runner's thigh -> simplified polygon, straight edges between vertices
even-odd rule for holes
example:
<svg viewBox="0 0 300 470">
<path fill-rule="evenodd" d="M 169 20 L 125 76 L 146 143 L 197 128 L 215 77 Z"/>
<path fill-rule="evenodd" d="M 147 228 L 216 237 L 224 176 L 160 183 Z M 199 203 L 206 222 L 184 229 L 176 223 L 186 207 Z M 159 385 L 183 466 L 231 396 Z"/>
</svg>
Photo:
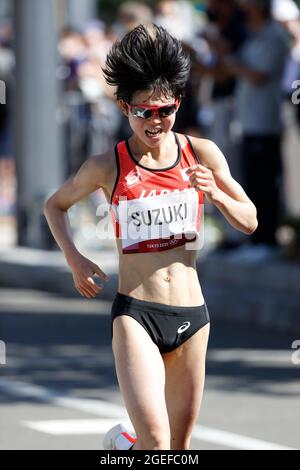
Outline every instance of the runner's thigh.
<svg viewBox="0 0 300 470">
<path fill-rule="evenodd" d="M 144 327 L 133 318 L 126 315 L 122 315 L 115 318 L 113 322 L 113 341 L 112 345 L 115 359 L 116 371 L 121 392 L 130 418 L 138 436 L 150 433 L 159 434 L 169 433 L 168 415 L 165 400 L 164 387 L 165 389 L 165 372 L 163 360 L 158 348 L 154 343 Z"/>
</svg>

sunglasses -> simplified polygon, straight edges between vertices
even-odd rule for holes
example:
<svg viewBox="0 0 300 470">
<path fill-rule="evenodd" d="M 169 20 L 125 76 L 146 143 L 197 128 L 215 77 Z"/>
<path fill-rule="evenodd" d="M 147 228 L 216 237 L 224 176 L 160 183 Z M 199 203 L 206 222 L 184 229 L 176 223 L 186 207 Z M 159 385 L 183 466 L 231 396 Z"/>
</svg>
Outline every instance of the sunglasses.
<svg viewBox="0 0 300 470">
<path fill-rule="evenodd" d="M 128 104 L 128 105 L 133 116 L 136 117 L 144 119 L 148 119 L 154 115 L 152 114 L 158 114 L 160 118 L 165 118 L 171 115 L 176 112 L 179 106 L 179 100 L 176 100 L 175 103 L 170 104 L 161 106 L 154 106 L 136 105 L 132 105 Z"/>
</svg>

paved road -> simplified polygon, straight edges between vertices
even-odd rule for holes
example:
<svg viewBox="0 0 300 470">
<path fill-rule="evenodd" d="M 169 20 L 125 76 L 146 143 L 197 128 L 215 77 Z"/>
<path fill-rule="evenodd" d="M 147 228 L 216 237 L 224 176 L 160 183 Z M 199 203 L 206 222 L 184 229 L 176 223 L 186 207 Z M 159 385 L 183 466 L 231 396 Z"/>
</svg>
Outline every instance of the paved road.
<svg viewBox="0 0 300 470">
<path fill-rule="evenodd" d="M 117 384 L 110 342 L 109 315 L 110 303 L 98 300 L 70 299 L 44 292 L 25 290 L 0 289 L 0 339 L 6 343 L 6 365 L 0 365 L 0 449 L 102 449 L 101 436 L 113 423 L 124 421 L 126 417 Z M 300 448 L 300 365 L 293 364 L 291 345 L 296 338 L 291 335 L 237 325 L 214 323 L 211 311 L 212 325 L 207 364 L 207 375 L 205 396 L 200 416 L 192 439 L 192 449 L 236 449 L 273 448 L 273 444 L 290 448 Z"/>
</svg>

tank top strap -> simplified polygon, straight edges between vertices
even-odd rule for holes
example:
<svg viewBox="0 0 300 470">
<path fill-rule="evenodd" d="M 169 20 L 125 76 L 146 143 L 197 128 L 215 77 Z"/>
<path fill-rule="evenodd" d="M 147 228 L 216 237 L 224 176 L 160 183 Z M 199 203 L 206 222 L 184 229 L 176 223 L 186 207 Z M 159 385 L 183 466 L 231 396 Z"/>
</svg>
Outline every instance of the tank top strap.
<svg viewBox="0 0 300 470">
<path fill-rule="evenodd" d="M 123 140 L 116 145 L 117 149 L 117 152 L 119 160 L 120 170 L 124 169 L 128 169 L 128 167 L 133 166 L 133 164 L 132 160 L 129 155 L 126 143 L 126 140 Z"/>
<path fill-rule="evenodd" d="M 130 157 L 126 144 L 126 140 L 123 140 L 115 145 L 115 159 L 116 163 L 117 173 L 113 190 L 111 196 L 110 204 L 111 202 L 112 204 L 114 196 L 117 190 L 119 193 L 120 184 L 123 190 L 125 176 L 134 168 L 135 164 Z"/>
<path fill-rule="evenodd" d="M 185 135 L 185 137 L 188 143 L 189 147 L 189 148 L 191 152 L 195 158 L 197 164 L 201 164 L 201 161 L 199 156 L 195 150 L 194 146 L 193 145 L 189 136 L 187 135 Z"/>
</svg>

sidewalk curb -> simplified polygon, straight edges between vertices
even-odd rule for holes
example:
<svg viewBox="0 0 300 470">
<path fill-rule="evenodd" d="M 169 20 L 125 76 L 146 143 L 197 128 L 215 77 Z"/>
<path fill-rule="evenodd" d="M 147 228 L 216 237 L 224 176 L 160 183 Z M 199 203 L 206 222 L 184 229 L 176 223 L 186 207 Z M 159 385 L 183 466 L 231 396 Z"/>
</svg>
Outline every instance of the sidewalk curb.
<svg viewBox="0 0 300 470">
<path fill-rule="evenodd" d="M 74 285 L 72 274 L 63 257 L 62 253 L 54 252 L 54 262 L 51 263 L 43 261 L 43 250 L 33 250 L 40 255 L 38 261 L 30 262 L 30 257 L 33 251 L 28 248 L 28 256 L 26 256 L 26 249 L 20 249 L 21 258 L 18 262 L 15 250 L 11 250 L 3 255 L 3 251 L 0 251 L 0 287 L 32 289 L 57 293 L 70 297 L 82 298 Z M 104 284 L 104 288 L 99 298 L 106 300 L 112 300 L 118 288 L 118 274 L 115 268 L 116 265 L 115 252 L 108 253 L 107 250 L 102 256 L 102 252 L 89 253 L 89 258 L 93 260 L 109 277 L 109 281 Z M 45 258 L 50 257 L 52 252 L 45 252 Z M 103 262 L 101 265 L 98 259 L 103 257 Z M 110 253 L 112 258 L 109 258 Z"/>
<path fill-rule="evenodd" d="M 300 271 L 300 264 L 284 261 L 273 261 L 266 264 L 234 263 L 222 256 L 213 255 L 207 258 L 204 263 L 197 263 L 197 271 L 212 318 L 238 323 L 255 325 L 292 333 L 300 336 L 300 291 L 299 287 Z"/>
</svg>

